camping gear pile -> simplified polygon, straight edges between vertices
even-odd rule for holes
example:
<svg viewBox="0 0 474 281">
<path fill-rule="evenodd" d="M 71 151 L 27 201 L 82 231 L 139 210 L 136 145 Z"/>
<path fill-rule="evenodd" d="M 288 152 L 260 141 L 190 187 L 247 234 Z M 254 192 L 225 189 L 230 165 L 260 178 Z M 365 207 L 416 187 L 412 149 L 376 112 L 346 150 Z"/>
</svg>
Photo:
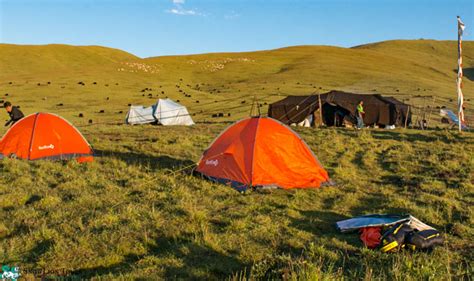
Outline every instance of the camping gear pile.
<svg viewBox="0 0 474 281">
<path fill-rule="evenodd" d="M 126 123 L 131 125 L 140 124 L 155 123 L 166 126 L 173 125 L 183 125 L 187 126 L 194 125 L 194 123 L 186 107 L 170 99 L 159 99 L 156 104 L 149 107 L 137 106 L 131 106 L 127 114 L 126 119 Z"/>
<path fill-rule="evenodd" d="M 38 160 L 42 159 L 59 160 L 75 159 L 79 162 L 89 162 L 93 160 L 93 151 L 90 145 L 78 130 L 74 126 L 64 119 L 56 115 L 48 113 L 36 113 L 28 116 L 15 123 L 7 132 L 0 141 L 0 159 L 5 158 L 16 158 L 28 160 Z"/>
<path fill-rule="evenodd" d="M 298 96 L 289 96 L 281 100 L 269 105 L 268 116 L 274 118 L 287 125 L 296 124 L 303 124 L 307 126 L 307 122 L 316 123 L 316 119 L 327 126 L 342 126 L 347 124 L 356 125 L 356 108 L 359 102 L 363 100 L 364 108 L 366 113 L 363 118 L 364 124 L 381 126 L 391 128 L 398 127 L 402 127 L 411 123 L 411 113 L 408 105 L 392 97 L 385 97 L 378 94 L 358 94 L 339 91 L 332 91 L 320 95 Z"/>
<path fill-rule="evenodd" d="M 378 249 L 383 252 L 396 252 L 403 248 L 407 248 L 413 250 L 431 250 L 437 246 L 443 245 L 444 239 L 440 232 L 434 228 L 422 222 L 416 218 L 410 215 L 403 216 L 395 215 L 383 215 L 375 214 L 371 215 L 362 216 L 340 221 L 336 223 L 338 229 L 342 232 L 360 231 L 360 240 L 369 248 Z"/>
<path fill-rule="evenodd" d="M 322 185 L 331 183 L 329 176 L 305 142 L 293 131 L 288 127 L 272 118 L 252 117 L 236 122 L 218 136 L 202 156 L 195 171 L 213 181 L 228 185 L 240 191 L 244 191 L 250 188 L 307 188 L 311 187 L 316 188 Z"/>
</svg>

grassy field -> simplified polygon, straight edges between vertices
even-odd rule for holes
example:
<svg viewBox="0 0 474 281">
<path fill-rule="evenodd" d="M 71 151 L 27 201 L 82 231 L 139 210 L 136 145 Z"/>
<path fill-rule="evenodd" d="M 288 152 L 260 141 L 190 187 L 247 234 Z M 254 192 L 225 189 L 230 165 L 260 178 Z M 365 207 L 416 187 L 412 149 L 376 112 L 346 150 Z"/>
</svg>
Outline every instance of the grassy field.
<svg viewBox="0 0 474 281">
<path fill-rule="evenodd" d="M 472 274 L 474 158 L 474 135 L 443 131 L 420 132 L 412 130 L 388 131 L 380 130 L 354 131 L 339 129 L 298 129 L 338 186 L 307 190 L 239 193 L 230 188 L 176 171 L 198 160 L 202 152 L 225 125 L 202 125 L 186 128 L 142 126 L 130 127 L 124 125 L 83 128 L 85 135 L 95 146 L 98 156 L 94 163 L 83 165 L 75 163 L 7 161 L 0 162 L 0 214 L 4 219 L 0 224 L 1 259 L 4 263 L 18 264 L 24 268 L 66 269 L 81 278 L 97 277 L 110 278 L 172 278 L 215 279 L 248 277 L 316 279 L 326 277 L 333 279 L 387 279 L 406 280 L 435 279 L 468 279 Z M 385 254 L 363 248 L 357 234 L 339 234 L 334 225 L 337 220 L 368 213 L 409 213 L 434 226 L 446 234 L 447 244 L 431 253 L 413 253 Z"/>
<path fill-rule="evenodd" d="M 394 95 L 414 103 L 451 107 L 455 106 L 456 42 L 419 40 L 384 42 L 347 49 L 334 47 L 302 46 L 262 52 L 163 57 L 142 59 L 118 50 L 96 47 L 0 45 L 0 98 L 20 105 L 26 114 L 44 110 L 63 116 L 79 127 L 98 155 L 93 163 L 0 160 L 0 222 L 0 264 L 18 265 L 23 270 L 66 270 L 73 278 L 118 279 L 300 279 L 304 280 L 335 279 L 446 280 L 471 279 L 473 274 L 474 216 L 474 133 L 437 129 L 425 131 L 407 129 L 387 130 L 372 129 L 359 131 L 331 128 L 299 128 L 295 129 L 312 149 L 337 185 L 319 189 L 238 193 L 232 189 L 188 174 L 185 169 L 197 161 L 206 147 L 231 122 L 248 115 L 253 97 L 268 103 L 290 94 L 320 93 L 333 89 Z M 335 227 L 335 221 L 369 213 L 409 213 L 441 230 L 446 236 L 446 244 L 431 253 L 409 252 L 386 254 L 363 248 L 357 234 L 340 234 Z M 151 105 L 160 97 L 170 97 L 186 105 L 198 124 L 191 127 L 127 126 L 122 124 L 129 104 Z M 464 89 L 467 100 L 473 98 L 474 43 L 464 44 L 466 76 Z M 214 113 L 224 113 L 224 118 L 211 118 Z M 0 135 L 7 130 L 1 126 Z"/>
</svg>

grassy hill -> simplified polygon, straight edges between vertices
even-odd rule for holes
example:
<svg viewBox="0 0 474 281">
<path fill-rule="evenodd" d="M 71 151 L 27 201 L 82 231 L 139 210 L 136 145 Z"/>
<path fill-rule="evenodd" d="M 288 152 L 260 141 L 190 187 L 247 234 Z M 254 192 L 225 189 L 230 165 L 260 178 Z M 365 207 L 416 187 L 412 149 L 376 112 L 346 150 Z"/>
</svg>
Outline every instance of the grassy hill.
<svg viewBox="0 0 474 281">
<path fill-rule="evenodd" d="M 363 130 L 295 128 L 312 149 L 337 185 L 320 189 L 239 193 L 228 187 L 180 172 L 197 161 L 210 142 L 231 122 L 248 115 L 253 96 L 266 104 L 290 94 L 320 93 L 333 89 L 394 95 L 411 103 L 455 107 L 456 43 L 449 41 L 416 40 L 412 41 L 390 41 L 349 48 L 322 46 L 297 46 L 268 51 L 140 58 L 119 50 L 92 46 L 79 47 L 62 45 L 26 46 L 0 44 L 0 98 L 20 105 L 24 112 L 48 111 L 64 116 L 79 128 L 95 149 L 97 156 L 93 163 L 0 160 L 0 217 L 7 219 L 0 221 L 0 264 L 20 265 L 23 270 L 31 270 L 66 271 L 75 278 L 118 279 L 228 279 L 379 280 L 469 279 L 472 275 L 473 248 L 474 134 L 440 129 L 427 131 L 409 130 Z M 446 236 L 447 244 L 430 253 L 403 251 L 393 255 L 363 248 L 357 234 L 340 234 L 333 225 L 338 220 L 369 213 L 409 213 L 442 231 Z M 129 104 L 151 105 L 160 97 L 170 97 L 186 105 L 198 124 L 191 127 L 126 126 L 122 124 Z M 464 89 L 467 100 L 473 98 L 474 42 L 464 44 L 466 76 Z M 225 118 L 211 118 L 214 113 L 225 113 Z M 427 99 L 413 96 L 435 96 Z M 7 130 L 1 126 L 0 135 Z"/>
<path fill-rule="evenodd" d="M 0 57 L 0 65 L 3 75 L 7 77 L 18 77 L 36 79 L 44 77 L 50 77 L 56 79 L 60 79 L 75 74 L 86 73 L 92 70 L 96 75 L 102 70 L 109 69 L 110 72 L 114 68 L 124 62 L 138 59 L 138 58 L 126 52 L 114 49 L 97 46 L 74 46 L 54 44 L 50 45 L 36 45 L 32 46 L 24 45 L 20 45 L 0 44 L 0 50 L 2 54 Z"/>
<path fill-rule="evenodd" d="M 186 105 L 197 121 L 215 121 L 210 115 L 217 113 L 231 114 L 230 118 L 222 118 L 218 121 L 235 120 L 248 114 L 254 95 L 263 103 L 269 103 L 290 94 L 301 94 L 320 93 L 335 89 L 367 93 L 377 93 L 396 96 L 409 103 L 422 105 L 455 107 L 456 100 L 455 87 L 457 55 L 456 41 L 417 40 L 413 41 L 390 41 L 351 48 L 343 48 L 324 46 L 299 46 L 266 51 L 241 53 L 223 53 L 181 56 L 170 56 L 141 59 L 122 51 L 97 46 L 79 47 L 60 45 L 32 46 L 0 45 L 0 96 L 21 105 L 26 112 L 51 111 L 62 114 L 76 122 L 86 123 L 90 118 L 95 122 L 122 122 L 129 104 L 150 104 L 158 98 L 169 97 Z M 470 109 L 473 94 L 474 42 L 464 42 L 464 66 L 466 70 L 465 87 L 468 109 Z M 428 99 L 417 98 L 413 96 L 436 96 Z M 83 112 L 84 120 L 76 117 Z M 142 92 L 146 87 L 153 90 Z M 104 110 L 105 114 L 99 114 L 99 110 Z M 266 113 L 266 105 L 261 110 Z"/>
</svg>

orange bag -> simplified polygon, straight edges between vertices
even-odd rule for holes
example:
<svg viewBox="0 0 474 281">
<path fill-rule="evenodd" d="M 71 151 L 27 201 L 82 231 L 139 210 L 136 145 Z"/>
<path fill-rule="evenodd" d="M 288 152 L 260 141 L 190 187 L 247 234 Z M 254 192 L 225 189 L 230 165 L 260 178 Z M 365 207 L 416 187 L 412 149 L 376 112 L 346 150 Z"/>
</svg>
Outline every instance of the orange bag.
<svg viewBox="0 0 474 281">
<path fill-rule="evenodd" d="M 377 247 L 380 243 L 381 235 L 381 227 L 367 227 L 365 228 L 361 228 L 360 233 L 361 231 L 360 238 L 365 246 L 372 249 Z"/>
</svg>

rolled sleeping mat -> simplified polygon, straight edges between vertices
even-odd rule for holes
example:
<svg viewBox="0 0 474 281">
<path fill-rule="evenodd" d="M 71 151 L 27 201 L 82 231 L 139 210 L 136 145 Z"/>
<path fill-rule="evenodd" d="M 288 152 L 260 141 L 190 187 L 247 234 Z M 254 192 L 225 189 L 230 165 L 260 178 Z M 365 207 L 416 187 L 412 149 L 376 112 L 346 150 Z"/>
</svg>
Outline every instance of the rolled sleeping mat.
<svg viewBox="0 0 474 281">
<path fill-rule="evenodd" d="M 374 214 L 370 215 L 366 215 L 352 218 L 340 221 L 336 223 L 337 228 L 342 232 L 348 232 L 358 230 L 362 228 L 371 227 L 378 227 L 393 226 L 399 223 L 406 222 L 410 221 L 410 215 L 387 215 Z"/>
<path fill-rule="evenodd" d="M 408 225 L 414 229 L 414 230 L 419 231 L 429 230 L 433 230 L 436 229 L 431 226 L 424 223 L 418 219 L 410 215 L 409 216 L 409 220 Z"/>
<path fill-rule="evenodd" d="M 405 239 L 408 234 L 414 231 L 408 224 L 404 223 L 399 223 L 394 226 L 384 233 L 381 240 L 381 246 L 380 250 L 383 252 L 394 252 L 398 251 L 402 247 L 404 247 Z"/>
<path fill-rule="evenodd" d="M 444 239 L 440 232 L 434 229 L 429 229 L 431 230 L 427 230 L 409 233 L 406 237 L 405 242 L 407 247 L 412 250 L 430 250 L 437 246 L 443 245 Z"/>
</svg>

